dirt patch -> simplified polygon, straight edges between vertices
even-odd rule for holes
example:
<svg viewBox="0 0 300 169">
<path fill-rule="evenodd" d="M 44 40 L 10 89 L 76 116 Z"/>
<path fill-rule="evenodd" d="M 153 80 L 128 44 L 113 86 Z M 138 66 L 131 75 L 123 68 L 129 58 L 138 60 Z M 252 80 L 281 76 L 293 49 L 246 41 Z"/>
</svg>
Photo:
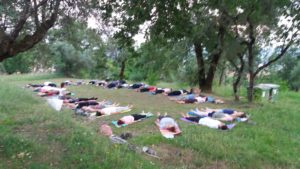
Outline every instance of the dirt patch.
<svg viewBox="0 0 300 169">
<path fill-rule="evenodd" d="M 223 161 L 216 161 L 207 166 L 203 167 L 203 169 L 228 169 L 228 168 L 225 162 Z"/>
<path fill-rule="evenodd" d="M 174 167 L 179 165 L 181 166 L 185 166 L 190 169 L 199 168 L 195 166 L 194 167 L 193 160 L 194 154 L 192 150 L 188 149 L 183 149 L 166 144 L 161 144 L 159 145 L 155 145 L 151 146 L 157 153 L 157 154 L 160 158 L 161 163 L 168 166 L 174 166 Z"/>
</svg>

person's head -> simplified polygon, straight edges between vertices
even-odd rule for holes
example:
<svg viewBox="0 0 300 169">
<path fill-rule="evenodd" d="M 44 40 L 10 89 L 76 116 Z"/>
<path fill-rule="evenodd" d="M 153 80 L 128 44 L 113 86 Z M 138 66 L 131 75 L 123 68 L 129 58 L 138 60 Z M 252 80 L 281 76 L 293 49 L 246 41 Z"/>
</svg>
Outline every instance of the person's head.
<svg viewBox="0 0 300 169">
<path fill-rule="evenodd" d="M 65 87 L 65 83 L 63 81 L 60 85 L 61 88 L 64 88 Z"/>
<path fill-rule="evenodd" d="M 104 135 L 105 136 L 111 136 L 113 134 L 112 131 L 111 127 L 110 126 L 106 124 L 102 124 L 99 129 L 100 134 Z"/>
<path fill-rule="evenodd" d="M 117 123 L 119 125 L 125 124 L 123 120 L 118 120 Z"/>
<path fill-rule="evenodd" d="M 247 116 L 246 117 L 246 113 L 242 112 L 239 112 L 241 113 L 240 118 L 246 118 Z"/>
<path fill-rule="evenodd" d="M 99 111 L 97 111 L 96 114 L 96 116 L 102 116 L 103 114 Z"/>
<path fill-rule="evenodd" d="M 198 88 L 195 87 L 191 89 L 192 93 L 198 95 L 201 93 L 201 90 Z"/>
<path fill-rule="evenodd" d="M 175 126 L 168 126 L 166 129 L 171 132 L 176 132 L 176 130 Z"/>
<path fill-rule="evenodd" d="M 220 126 L 219 125 L 219 129 L 223 130 L 227 130 L 228 128 L 225 124 Z"/>
</svg>

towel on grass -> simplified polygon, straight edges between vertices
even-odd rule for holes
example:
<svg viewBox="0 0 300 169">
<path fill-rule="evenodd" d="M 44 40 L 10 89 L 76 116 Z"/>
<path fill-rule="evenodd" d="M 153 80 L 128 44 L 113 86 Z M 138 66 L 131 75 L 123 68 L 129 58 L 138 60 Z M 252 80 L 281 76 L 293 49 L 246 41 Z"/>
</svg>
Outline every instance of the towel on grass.
<svg viewBox="0 0 300 169">
<path fill-rule="evenodd" d="M 47 101 L 51 108 L 52 107 L 54 110 L 59 111 L 60 111 L 62 107 L 63 103 L 63 100 L 61 100 L 57 98 L 48 98 Z"/>
</svg>

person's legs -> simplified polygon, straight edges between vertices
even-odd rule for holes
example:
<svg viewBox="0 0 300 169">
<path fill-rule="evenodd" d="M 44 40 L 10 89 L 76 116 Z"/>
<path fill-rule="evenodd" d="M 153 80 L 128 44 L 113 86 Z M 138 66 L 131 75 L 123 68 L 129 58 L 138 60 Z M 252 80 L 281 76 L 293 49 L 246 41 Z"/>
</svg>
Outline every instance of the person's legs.
<svg viewBox="0 0 300 169">
<path fill-rule="evenodd" d="M 146 118 L 146 115 L 136 114 L 134 114 L 130 115 L 134 117 L 134 121 L 137 121 L 141 119 Z"/>
<path fill-rule="evenodd" d="M 140 92 L 148 92 L 150 90 L 147 88 L 142 88 L 141 87 Z"/>
<path fill-rule="evenodd" d="M 186 104 L 191 104 L 196 102 L 198 100 L 194 99 L 188 99 L 184 101 Z"/>
<path fill-rule="evenodd" d="M 237 112 L 235 110 L 231 109 L 223 109 L 223 113 L 231 115 L 235 113 L 233 112 Z"/>
<path fill-rule="evenodd" d="M 201 118 L 202 117 L 186 117 L 184 118 L 190 121 L 192 121 L 198 123 Z"/>
</svg>

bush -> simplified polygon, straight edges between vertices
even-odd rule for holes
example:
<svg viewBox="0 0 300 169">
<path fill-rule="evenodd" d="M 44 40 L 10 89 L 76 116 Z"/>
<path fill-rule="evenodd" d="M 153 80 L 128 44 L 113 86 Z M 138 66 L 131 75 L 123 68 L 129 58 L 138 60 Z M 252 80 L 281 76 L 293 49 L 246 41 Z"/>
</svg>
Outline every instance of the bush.
<svg viewBox="0 0 300 169">
<path fill-rule="evenodd" d="M 157 85 L 155 84 L 159 81 L 159 77 L 157 73 L 151 72 L 149 73 L 148 74 L 146 81 L 149 85 Z"/>
</svg>

